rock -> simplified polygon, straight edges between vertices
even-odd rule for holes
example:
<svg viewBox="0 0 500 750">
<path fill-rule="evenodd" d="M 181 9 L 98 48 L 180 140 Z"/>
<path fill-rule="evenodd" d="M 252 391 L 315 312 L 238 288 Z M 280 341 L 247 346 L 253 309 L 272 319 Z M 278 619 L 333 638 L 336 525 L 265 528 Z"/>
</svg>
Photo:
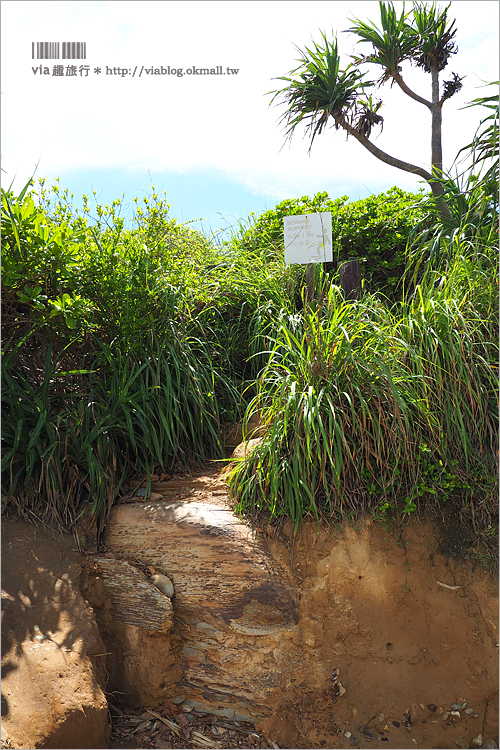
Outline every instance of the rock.
<svg viewBox="0 0 500 750">
<path fill-rule="evenodd" d="M 476 738 L 472 740 L 472 745 L 476 746 L 474 747 L 479 747 L 482 745 L 483 741 L 483 739 L 482 734 L 479 734 Z"/>
<path fill-rule="evenodd" d="M 151 581 L 156 588 L 162 593 L 166 596 L 171 599 L 174 595 L 174 588 L 171 580 L 167 576 L 160 574 L 156 574 L 151 577 Z"/>
<path fill-rule="evenodd" d="M 298 621 L 297 594 L 259 536 L 228 509 L 219 504 L 187 500 L 117 506 L 111 511 L 104 539 L 107 549 L 123 562 L 134 557 L 157 570 L 168 570 L 175 585 L 173 618 L 179 642 L 170 646 L 171 670 L 164 665 L 164 681 L 155 678 L 156 689 L 149 691 L 143 679 L 134 700 L 147 707 L 174 696 L 172 676 L 176 676 L 176 696 L 185 698 L 186 704 L 198 710 L 218 714 L 232 719 L 253 721 L 269 716 L 273 710 L 273 693 L 279 694 L 280 685 L 288 684 L 292 667 L 288 657 Z M 140 627 L 141 609 L 135 606 L 134 624 Z M 153 601 L 146 615 L 151 620 L 155 606 Z M 168 683 L 169 694 L 162 693 L 160 685 Z M 125 598 L 121 603 L 123 616 L 128 605 Z"/>
<path fill-rule="evenodd" d="M 124 560 L 94 556 L 90 559 L 93 564 L 82 583 L 82 591 L 94 608 L 97 622 L 109 655 L 107 666 L 109 678 L 108 690 L 120 692 L 124 700 L 130 704 L 152 707 L 175 696 L 175 685 L 181 674 L 179 665 L 178 640 L 172 633 L 173 621 L 173 610 L 171 601 L 154 582 L 163 585 L 165 579 L 173 589 L 170 578 L 159 574 L 151 577 L 151 581 L 147 580 L 142 572 Z M 100 576 L 93 574 L 96 568 Z"/>
<path fill-rule="evenodd" d="M 78 588 L 79 571 L 74 552 L 64 538 L 18 522 L 2 521 L 2 747 L 33 748 L 107 748 L 110 732 L 107 703 L 103 690 L 106 684 L 106 650 L 99 634 L 92 610 L 87 606 Z M 15 539 L 13 544 L 7 544 L 9 538 Z"/>
<path fill-rule="evenodd" d="M 253 437 L 259 436 L 262 431 L 260 412 L 256 412 L 249 419 L 246 429 L 245 434 L 243 434 L 243 421 L 234 426 L 229 427 L 224 438 L 224 442 L 226 449 L 234 449 L 242 443 L 249 440 Z"/>
<path fill-rule="evenodd" d="M 135 496 L 141 498 L 146 499 L 150 501 L 161 500 L 163 495 L 156 492 L 149 492 L 144 488 L 140 488 L 136 490 Z"/>
<path fill-rule="evenodd" d="M 415 723 L 418 717 L 419 708 L 417 704 L 413 703 L 408 713 L 410 720 L 412 724 L 416 724 Z"/>
<path fill-rule="evenodd" d="M 245 458 L 263 442 L 263 438 L 255 438 L 249 440 L 245 442 L 240 443 L 234 450 L 232 454 L 232 459 L 238 459 Z"/>
<path fill-rule="evenodd" d="M 333 702 L 336 702 L 336 700 L 346 694 L 346 690 L 340 681 L 339 676 L 341 671 L 337 668 L 333 670 L 332 680 L 334 684 L 330 694 Z"/>
<path fill-rule="evenodd" d="M 162 499 L 163 497 L 163 495 L 159 493 L 153 492 L 151 492 L 148 498 L 148 500 L 153 501 L 157 501 Z"/>
</svg>

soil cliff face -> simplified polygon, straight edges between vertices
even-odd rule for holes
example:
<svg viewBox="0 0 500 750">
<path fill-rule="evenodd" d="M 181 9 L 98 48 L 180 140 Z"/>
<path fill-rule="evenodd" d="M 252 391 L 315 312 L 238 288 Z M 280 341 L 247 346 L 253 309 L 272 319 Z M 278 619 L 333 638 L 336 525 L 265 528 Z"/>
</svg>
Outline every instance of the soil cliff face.
<svg viewBox="0 0 500 750">
<path fill-rule="evenodd" d="M 348 747 L 358 743 L 371 742 L 371 747 L 467 747 L 479 735 L 498 738 L 498 585 L 496 579 L 477 567 L 439 555 L 435 525 L 412 522 L 398 535 L 367 520 L 357 528 L 345 525 L 341 529 L 319 530 L 316 524 L 306 524 L 295 544 L 293 572 L 300 595 L 299 609 L 302 651 L 273 717 L 263 723 L 264 731 L 284 747 Z M 285 564 L 290 555 L 279 540 L 271 543 L 275 556 Z M 339 679 L 346 692 L 340 697 L 334 685 Z M 452 712 L 461 703 L 461 710 Z"/>
<path fill-rule="evenodd" d="M 371 742 L 386 747 L 449 747 L 498 734 L 498 582 L 478 566 L 458 562 L 441 554 L 436 524 L 412 522 L 398 529 L 383 528 L 367 519 L 356 527 L 345 523 L 341 528 L 320 527 L 314 522 L 306 522 L 297 536 L 290 525 L 267 525 L 254 529 L 232 514 L 226 494 L 204 477 L 171 485 L 157 486 L 156 501 L 116 507 L 110 519 L 105 539 L 109 553 L 124 559 L 132 557 L 171 577 L 175 586 L 173 631 L 177 635 L 182 676 L 175 687 L 170 683 L 168 695 L 198 710 L 255 722 L 276 744 L 286 747 L 348 747 Z"/>
<path fill-rule="evenodd" d="M 2 520 L 2 747 L 19 748 L 107 748 L 110 732 L 107 701 L 103 690 L 106 681 L 105 662 L 105 649 L 91 609 L 82 598 L 78 586 L 79 571 L 75 552 L 64 538 L 28 524 Z"/>
</svg>

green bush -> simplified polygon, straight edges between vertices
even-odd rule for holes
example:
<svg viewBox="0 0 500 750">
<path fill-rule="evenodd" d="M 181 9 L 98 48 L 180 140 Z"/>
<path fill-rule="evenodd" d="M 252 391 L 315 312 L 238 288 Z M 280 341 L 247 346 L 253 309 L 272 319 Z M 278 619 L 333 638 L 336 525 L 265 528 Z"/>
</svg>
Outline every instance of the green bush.
<svg viewBox="0 0 500 750">
<path fill-rule="evenodd" d="M 308 213 L 331 212 L 334 255 L 334 266 L 350 258 L 359 258 L 362 263 L 362 272 L 367 290 L 381 292 L 389 297 L 394 297 L 405 268 L 406 243 L 411 232 L 422 220 L 424 213 L 421 205 L 423 193 L 415 194 L 405 192 L 394 186 L 385 193 L 360 200 L 350 202 L 346 196 L 332 201 L 326 192 L 319 193 L 313 198 L 287 199 L 255 219 L 241 236 L 242 248 L 263 253 L 267 258 L 283 254 L 283 217 Z"/>
<path fill-rule="evenodd" d="M 250 359 L 249 332 L 255 311 L 264 299 L 281 301 L 286 284 L 282 263 L 267 264 L 250 253 L 228 256 L 201 234 L 169 218 L 167 202 L 155 195 L 145 199 L 137 211 L 135 227 L 126 228 L 120 216 L 120 201 L 96 209 L 94 218 L 85 199 L 83 216 L 73 209 L 68 191 L 43 189 L 39 196 L 25 188 L 18 197 L 7 191 L 2 193 L 2 287 L 3 347 L 2 374 L 4 499 L 24 512 L 36 512 L 69 527 L 86 506 L 103 522 L 124 481 L 134 476 L 224 457 L 221 441 L 223 423 L 238 419 L 246 404 L 240 393 L 242 380 L 254 376 L 263 363 L 258 358 Z"/>
</svg>

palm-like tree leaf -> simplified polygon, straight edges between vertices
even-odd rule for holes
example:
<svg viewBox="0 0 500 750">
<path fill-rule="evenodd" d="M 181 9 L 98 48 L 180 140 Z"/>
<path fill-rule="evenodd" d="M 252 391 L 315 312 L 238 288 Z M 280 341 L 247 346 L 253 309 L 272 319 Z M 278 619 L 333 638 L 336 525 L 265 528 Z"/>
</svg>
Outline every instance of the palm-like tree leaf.
<svg viewBox="0 0 500 750">
<path fill-rule="evenodd" d="M 467 152 L 473 155 L 476 163 L 482 161 L 492 159 L 496 160 L 496 169 L 498 172 L 499 142 L 498 138 L 499 106 L 499 93 L 490 96 L 477 98 L 463 108 L 468 108 L 474 106 L 484 106 L 492 112 L 482 119 L 479 125 L 473 141 L 469 144 L 463 147 L 458 153 Z M 491 85 L 498 87 L 498 82 L 493 82 Z"/>
<path fill-rule="evenodd" d="M 410 59 L 415 49 L 415 38 L 406 20 L 409 14 L 403 10 L 399 19 L 392 3 L 379 2 L 381 21 L 381 29 L 373 23 L 367 23 L 351 18 L 352 27 L 346 30 L 347 33 L 354 33 L 360 38 L 360 42 L 364 42 L 372 45 L 374 51 L 369 55 L 353 59 L 356 63 L 371 62 L 382 66 L 386 70 L 382 79 L 387 79 L 391 74 L 398 71 L 402 62 L 406 59 Z"/>
<path fill-rule="evenodd" d="M 430 8 L 415 2 L 413 12 L 413 21 L 412 32 L 418 53 L 415 59 L 417 65 L 423 67 L 428 73 L 433 69 L 440 71 L 446 67 L 449 57 L 457 52 L 457 47 L 453 40 L 456 34 L 455 21 L 448 23 L 447 12 L 450 6 L 448 5 L 444 10 L 440 11 L 433 2 Z"/>
<path fill-rule="evenodd" d="M 342 118 L 355 102 L 360 91 L 373 84 L 361 81 L 364 76 L 350 64 L 345 70 L 341 70 L 336 37 L 330 43 L 322 32 L 323 45 L 314 43 L 313 49 L 298 50 L 301 54 L 298 67 L 291 71 L 288 77 L 280 77 L 276 80 L 285 81 L 288 85 L 282 89 L 270 92 L 273 96 L 271 104 L 280 96 L 280 104 L 286 105 L 286 110 L 280 121 L 287 126 L 287 137 L 290 138 L 298 125 L 304 122 L 311 135 L 311 147 L 316 135 L 322 132 L 330 116 Z"/>
</svg>

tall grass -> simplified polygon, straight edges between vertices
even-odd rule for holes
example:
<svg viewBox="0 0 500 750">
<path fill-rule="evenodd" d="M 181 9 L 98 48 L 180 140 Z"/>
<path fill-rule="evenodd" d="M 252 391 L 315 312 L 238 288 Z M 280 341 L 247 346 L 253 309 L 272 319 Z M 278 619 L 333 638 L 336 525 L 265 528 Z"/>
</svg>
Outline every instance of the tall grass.
<svg viewBox="0 0 500 750">
<path fill-rule="evenodd" d="M 241 393 L 241 383 L 254 375 L 255 362 L 248 363 L 248 325 L 262 300 L 278 300 L 284 287 L 282 261 L 268 265 L 261 258 L 216 247 L 208 239 L 168 218 L 166 203 L 156 197 L 138 212 L 137 229 L 125 229 L 117 205 L 98 209 L 94 223 L 73 214 L 69 195 L 42 196 L 41 203 L 26 189 L 18 196 L 2 192 L 3 331 L 2 386 L 3 426 L 3 499 L 5 506 L 69 528 L 86 508 L 102 523 L 128 479 L 141 474 L 148 479 L 154 471 L 172 471 L 224 457 L 222 438 L 224 425 L 239 418 L 246 405 Z"/>
<path fill-rule="evenodd" d="M 391 514 L 409 516 L 419 508 L 451 506 L 461 509 L 479 530 L 496 525 L 497 510 L 495 497 L 498 409 L 498 251 L 494 243 L 496 214 L 490 200 L 481 204 L 481 184 L 466 193 L 449 188 L 452 221 L 445 227 L 428 202 L 430 233 L 418 226 L 409 249 L 406 291 L 399 303 L 368 292 L 358 301 L 346 302 L 335 273 L 316 272 L 317 301 L 305 304 L 303 267 L 285 267 L 283 256 L 267 245 L 248 247 L 243 230 L 221 246 L 169 218 L 167 205 L 156 196 L 145 201 L 134 228 L 126 229 L 116 205 L 98 209 L 96 221 L 72 213 L 69 197 L 37 200 L 28 192 L 2 194 L 2 304 L 4 337 L 2 366 L 3 504 L 22 513 L 70 528 L 87 509 L 103 525 L 112 506 L 130 478 L 183 469 L 225 457 L 221 439 L 226 424 L 259 410 L 265 439 L 247 459 L 236 463 L 230 474 L 230 489 L 241 511 L 287 515 L 298 525 L 304 517 L 343 516 L 369 510 L 381 518 Z"/>
<path fill-rule="evenodd" d="M 2 366 L 3 442 L 8 447 L 3 456 L 2 469 L 9 482 L 4 485 L 5 500 L 26 513 L 35 513 L 69 528 L 86 506 L 103 523 L 125 480 L 138 473 L 149 477 L 154 470 L 170 471 L 180 466 L 187 470 L 193 463 L 202 464 L 208 459 L 223 457 L 218 392 L 238 404 L 238 395 L 231 381 L 214 368 L 206 343 L 176 329 L 166 333 L 139 337 L 126 350 L 119 341 L 108 345 L 98 341 L 99 352 L 89 371 L 63 372 L 49 342 L 41 381 L 35 385 L 18 366 L 19 346 L 4 355 Z M 80 388 L 66 394 L 60 385 L 70 376 L 80 381 Z"/>
<path fill-rule="evenodd" d="M 290 517 L 297 524 L 307 515 L 327 517 L 370 509 L 383 514 L 389 510 L 407 515 L 430 501 L 435 504 L 464 497 L 481 502 L 491 491 L 495 475 L 497 420 L 496 402 L 498 339 L 495 318 L 485 318 L 483 309 L 476 309 L 468 275 L 473 271 L 470 261 L 458 258 L 447 276 L 419 288 L 411 299 L 391 309 L 374 296 L 365 295 L 359 303 L 345 302 L 339 288 L 330 283 L 319 306 L 304 309 L 303 317 L 283 317 L 277 325 L 272 348 L 247 417 L 259 409 L 267 429 L 264 440 L 246 460 L 236 464 L 230 476 L 230 485 L 241 510 L 255 513 L 262 509 Z"/>
</svg>

